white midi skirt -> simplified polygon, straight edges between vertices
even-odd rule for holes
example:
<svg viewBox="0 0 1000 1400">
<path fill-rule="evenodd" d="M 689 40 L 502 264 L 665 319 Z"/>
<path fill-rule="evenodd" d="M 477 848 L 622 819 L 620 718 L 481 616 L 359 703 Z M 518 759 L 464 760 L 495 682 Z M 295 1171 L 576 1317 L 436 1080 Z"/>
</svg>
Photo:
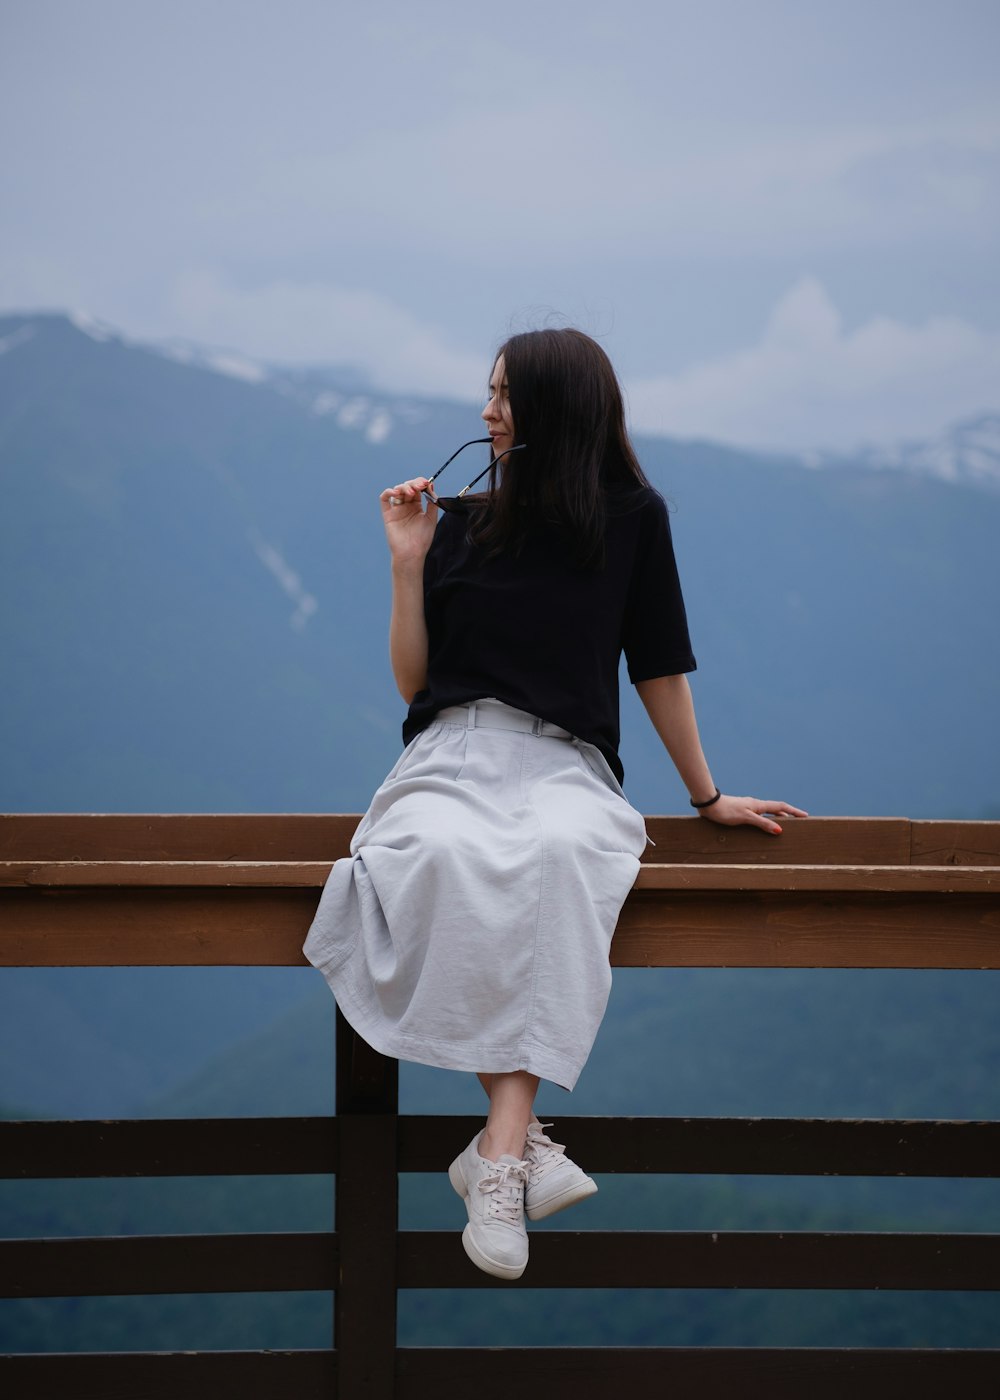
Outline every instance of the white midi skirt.
<svg viewBox="0 0 1000 1400">
<path fill-rule="evenodd" d="M 592 1048 L 610 993 L 609 947 L 622 904 L 633 884 L 647 839 L 643 818 L 628 802 L 603 755 L 593 745 L 491 699 L 445 710 L 408 745 L 376 794 L 351 841 L 351 855 L 335 862 L 304 946 L 305 956 L 324 974 L 348 1023 L 375 1049 L 388 1056 L 451 1069 L 488 1073 L 525 1070 L 571 1090 Z"/>
</svg>

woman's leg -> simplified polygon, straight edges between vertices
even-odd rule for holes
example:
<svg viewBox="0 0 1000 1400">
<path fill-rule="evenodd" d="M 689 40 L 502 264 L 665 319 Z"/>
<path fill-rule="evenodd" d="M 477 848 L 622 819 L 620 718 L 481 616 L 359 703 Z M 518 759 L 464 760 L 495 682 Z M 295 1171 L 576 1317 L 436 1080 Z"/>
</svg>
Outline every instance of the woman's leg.
<svg viewBox="0 0 1000 1400">
<path fill-rule="evenodd" d="M 531 1142 L 525 1142 L 521 1150 L 510 1153 L 528 1161 L 529 1169 L 525 1206 L 530 1220 L 540 1219 L 572 1205 L 597 1191 L 597 1185 L 578 1165 L 565 1155 L 564 1147 L 551 1141 L 544 1132 L 532 1109 L 528 1122 L 537 1126 Z M 495 1076 L 481 1073 L 477 1075 L 490 1100 L 492 1117 L 492 1083 Z M 482 1144 L 487 1138 L 485 1131 L 480 1141 L 480 1153 L 489 1160 L 495 1160 Z"/>
<path fill-rule="evenodd" d="M 486 1127 L 479 1141 L 479 1153 L 487 1160 L 496 1161 L 504 1154 L 523 1160 L 529 1123 L 533 1120 L 533 1105 L 540 1078 L 525 1071 L 519 1071 L 481 1075 L 480 1079 L 490 1098 L 490 1109 Z"/>
</svg>

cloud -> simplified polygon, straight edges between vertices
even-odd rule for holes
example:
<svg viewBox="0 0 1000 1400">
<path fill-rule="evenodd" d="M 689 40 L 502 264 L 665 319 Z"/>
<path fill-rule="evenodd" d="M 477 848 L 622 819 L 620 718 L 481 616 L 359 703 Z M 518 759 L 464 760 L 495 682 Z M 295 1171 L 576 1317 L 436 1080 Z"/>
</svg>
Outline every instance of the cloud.
<svg viewBox="0 0 1000 1400">
<path fill-rule="evenodd" d="M 377 387 L 398 392 L 471 399 L 481 396 L 489 369 L 481 354 L 466 353 L 446 342 L 443 331 L 425 323 L 387 297 L 373 292 L 320 281 L 298 282 L 283 278 L 253 289 L 236 288 L 208 269 L 188 270 L 175 281 L 171 309 L 180 334 L 211 343 L 225 343 L 262 360 L 278 363 L 350 364 L 365 370 Z"/>
<path fill-rule="evenodd" d="M 849 450 L 863 442 L 881 443 L 930 435 L 960 418 L 1000 406 L 1000 334 L 979 329 L 958 318 L 935 317 L 913 326 L 879 314 L 849 330 L 820 280 L 804 275 L 774 305 L 757 343 L 670 374 L 633 379 L 627 385 L 632 424 L 637 431 L 683 437 L 702 437 L 735 445 L 793 451 L 821 448 Z M 377 387 L 397 392 L 473 400 L 481 394 L 486 368 L 481 354 L 457 347 L 440 327 L 428 324 L 384 295 L 321 281 L 276 280 L 256 288 L 237 288 L 209 269 L 188 270 L 175 284 L 172 309 L 181 333 L 198 341 L 231 345 L 243 353 L 271 363 L 343 363 L 362 368 Z"/>
<path fill-rule="evenodd" d="M 877 315 L 851 331 L 844 328 L 839 312 L 820 281 L 805 275 L 776 302 L 757 345 L 704 362 L 676 374 L 640 379 L 627 386 L 632 420 L 635 430 L 787 450 L 818 448 L 849 449 L 864 441 L 881 442 L 933 433 L 947 423 L 999 405 L 1000 401 L 1000 334 L 983 331 L 957 318 L 935 317 L 915 326 Z"/>
<path fill-rule="evenodd" d="M 581 105 L 569 77 L 534 90 L 504 112 L 503 150 L 517 152 L 516 181 L 494 157 L 498 132 L 495 110 L 470 97 L 445 112 L 415 113 L 411 121 L 388 130 L 364 124 L 337 143 L 276 146 L 260 160 L 254 179 L 224 186 L 189 209 L 188 233 L 220 259 L 234 248 L 251 260 L 280 245 L 290 256 L 320 258 L 331 245 L 398 258 L 442 249 L 463 263 L 480 266 L 498 258 L 523 269 L 630 256 L 648 257 L 817 255 L 820 251 L 920 246 L 944 239 L 955 246 L 984 246 L 1000 228 L 1000 113 L 993 111 L 890 122 L 839 121 L 806 125 L 703 116 L 696 122 L 672 122 L 658 93 L 622 87 L 611 104 Z"/>
</svg>

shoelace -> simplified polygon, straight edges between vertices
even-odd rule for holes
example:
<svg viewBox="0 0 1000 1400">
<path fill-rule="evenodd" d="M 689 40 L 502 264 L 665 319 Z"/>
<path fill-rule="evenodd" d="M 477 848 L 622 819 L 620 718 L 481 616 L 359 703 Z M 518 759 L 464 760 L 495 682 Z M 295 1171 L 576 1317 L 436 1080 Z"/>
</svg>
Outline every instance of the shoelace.
<svg viewBox="0 0 1000 1400">
<path fill-rule="evenodd" d="M 478 1181 L 478 1189 L 485 1194 L 494 1193 L 490 1205 L 493 1216 L 513 1225 L 520 1223 L 523 1206 L 523 1191 L 527 1182 L 528 1164 L 523 1161 L 497 1165 L 494 1171 Z"/>
<path fill-rule="evenodd" d="M 554 1125 L 533 1122 L 528 1128 L 527 1139 L 527 1147 L 532 1175 L 537 1179 L 561 1163 L 565 1153 L 565 1145 L 556 1143 L 549 1139 L 543 1130 Z"/>
</svg>

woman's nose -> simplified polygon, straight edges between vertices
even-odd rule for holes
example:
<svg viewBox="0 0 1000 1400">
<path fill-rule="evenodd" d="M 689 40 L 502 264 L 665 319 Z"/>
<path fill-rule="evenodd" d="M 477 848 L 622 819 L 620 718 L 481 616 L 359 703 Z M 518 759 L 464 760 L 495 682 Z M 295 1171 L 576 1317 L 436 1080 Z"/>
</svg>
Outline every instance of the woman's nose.
<svg viewBox="0 0 1000 1400">
<path fill-rule="evenodd" d="M 486 404 L 480 416 L 487 422 L 491 420 L 495 415 L 495 400 L 491 397 Z"/>
</svg>

